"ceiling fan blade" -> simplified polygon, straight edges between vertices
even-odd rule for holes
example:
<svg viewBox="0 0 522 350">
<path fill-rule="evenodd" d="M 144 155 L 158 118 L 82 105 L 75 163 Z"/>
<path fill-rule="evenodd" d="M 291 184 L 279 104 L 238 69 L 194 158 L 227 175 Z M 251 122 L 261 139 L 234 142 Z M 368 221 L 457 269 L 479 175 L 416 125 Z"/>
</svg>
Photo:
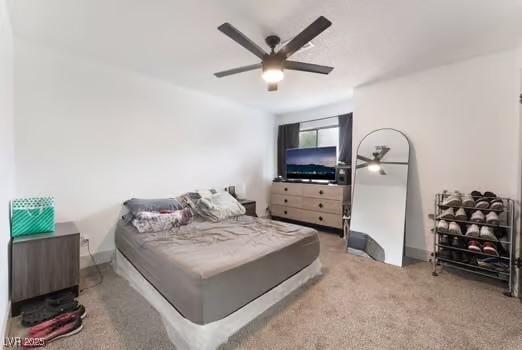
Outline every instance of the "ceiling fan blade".
<svg viewBox="0 0 522 350">
<path fill-rule="evenodd" d="M 295 61 L 288 61 L 288 60 L 283 63 L 284 68 L 291 70 L 294 70 L 308 72 L 323 74 L 328 74 L 335 68 L 331 67 L 325 66 L 307 63 Z"/>
<path fill-rule="evenodd" d="M 407 165 L 410 163 L 406 162 L 381 162 L 381 164 L 388 164 L 403 165 Z"/>
<path fill-rule="evenodd" d="M 287 58 L 293 54 L 301 48 L 306 44 L 312 40 L 326 29 L 332 24 L 329 20 L 322 16 L 321 16 L 311 24 L 289 42 L 285 46 L 279 50 L 278 55 L 282 56 L 283 58 Z"/>
<path fill-rule="evenodd" d="M 258 69 L 262 67 L 262 63 L 257 63 L 259 64 L 254 64 L 246 66 L 244 66 L 232 69 L 214 73 L 215 76 L 219 78 L 231 75 L 248 71 Z"/>
<path fill-rule="evenodd" d="M 269 83 L 268 86 L 268 91 L 273 92 L 271 91 L 276 91 L 278 90 L 278 86 L 277 83 Z"/>
<path fill-rule="evenodd" d="M 381 168 L 379 172 L 380 175 L 386 175 L 388 174 L 384 171 L 385 170 Z"/>
<path fill-rule="evenodd" d="M 373 160 L 363 156 L 359 155 L 357 155 L 357 159 L 367 162 L 372 162 Z"/>
<path fill-rule="evenodd" d="M 390 148 L 388 147 L 385 147 L 381 148 L 379 155 L 375 158 L 378 160 L 382 160 L 382 159 L 390 150 Z"/>
<path fill-rule="evenodd" d="M 218 27 L 218 31 L 219 30 L 226 35 L 248 50 L 261 59 L 268 54 L 264 50 L 252 41 L 229 23 L 227 22 Z"/>
<path fill-rule="evenodd" d="M 369 166 L 369 163 L 365 163 L 363 164 L 357 165 L 356 167 L 357 169 L 364 168 Z"/>
</svg>

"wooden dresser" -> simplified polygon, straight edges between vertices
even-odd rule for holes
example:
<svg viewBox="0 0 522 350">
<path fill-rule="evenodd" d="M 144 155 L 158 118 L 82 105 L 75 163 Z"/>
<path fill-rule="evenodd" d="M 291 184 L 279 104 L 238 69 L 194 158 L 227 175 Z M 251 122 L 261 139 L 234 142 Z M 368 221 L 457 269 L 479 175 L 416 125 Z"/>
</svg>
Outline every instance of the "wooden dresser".
<svg viewBox="0 0 522 350">
<path fill-rule="evenodd" d="M 350 198 L 350 186 L 281 182 L 273 182 L 271 192 L 270 208 L 272 217 L 288 219 L 307 223 L 340 229 L 344 228 L 342 219 L 345 208 L 349 208 Z"/>
</svg>

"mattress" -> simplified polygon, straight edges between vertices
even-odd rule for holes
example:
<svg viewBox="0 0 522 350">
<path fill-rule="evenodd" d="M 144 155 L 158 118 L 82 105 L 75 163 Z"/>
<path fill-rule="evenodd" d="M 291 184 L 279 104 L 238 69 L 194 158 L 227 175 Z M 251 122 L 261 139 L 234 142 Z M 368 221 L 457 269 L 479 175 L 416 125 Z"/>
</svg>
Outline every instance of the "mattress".
<svg viewBox="0 0 522 350">
<path fill-rule="evenodd" d="M 205 221 L 196 221 L 173 231 L 140 234 L 133 226 L 120 222 L 116 230 L 116 247 L 133 265 L 181 315 L 192 322 L 202 325 L 222 319 L 276 286 L 312 263 L 319 256 L 319 243 L 317 232 L 313 229 L 297 225 L 247 216 L 242 216 L 236 219 L 230 219 L 217 223 Z"/>
</svg>

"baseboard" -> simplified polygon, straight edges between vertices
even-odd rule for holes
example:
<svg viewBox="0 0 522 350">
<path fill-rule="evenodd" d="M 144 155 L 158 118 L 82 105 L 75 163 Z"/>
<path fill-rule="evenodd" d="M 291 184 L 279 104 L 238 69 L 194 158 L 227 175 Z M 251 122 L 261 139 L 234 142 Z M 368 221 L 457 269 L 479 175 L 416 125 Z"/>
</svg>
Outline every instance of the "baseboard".
<svg viewBox="0 0 522 350">
<path fill-rule="evenodd" d="M 405 256 L 416 259 L 424 261 L 429 261 L 429 260 L 431 256 L 431 252 L 422 249 L 411 247 L 406 246 L 405 249 Z"/>
<path fill-rule="evenodd" d="M 9 300 L 7 304 L 7 310 L 5 310 L 4 320 L 4 324 L 2 326 L 3 335 L 2 336 L 2 341 L 4 341 L 11 333 L 11 301 Z M 2 348 L 6 348 L 5 343 Z"/>
<path fill-rule="evenodd" d="M 90 255 L 82 255 L 80 258 L 80 269 L 83 269 L 92 266 L 110 262 L 111 261 L 114 254 L 114 250 L 106 250 L 108 251 L 103 251 L 97 252 L 93 254 L 94 262 Z"/>
</svg>

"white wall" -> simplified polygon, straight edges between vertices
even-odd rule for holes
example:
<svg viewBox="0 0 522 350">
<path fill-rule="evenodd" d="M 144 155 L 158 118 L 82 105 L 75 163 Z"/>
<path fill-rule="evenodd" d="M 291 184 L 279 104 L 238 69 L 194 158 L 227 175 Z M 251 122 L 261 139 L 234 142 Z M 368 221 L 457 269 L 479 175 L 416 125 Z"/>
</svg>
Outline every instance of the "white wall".
<svg viewBox="0 0 522 350">
<path fill-rule="evenodd" d="M 434 194 L 445 189 L 452 190 L 456 189 L 467 192 L 476 189 L 481 191 L 490 190 L 500 195 L 516 198 L 520 184 L 519 171 L 519 131 L 518 92 L 519 66 L 517 62 L 517 51 L 513 50 L 476 58 L 454 64 L 444 66 L 401 78 L 356 88 L 354 92 L 354 150 L 364 135 L 373 130 L 387 127 L 397 129 L 405 133 L 411 144 L 411 157 L 407 214 L 406 247 L 432 251 L 432 221 L 426 216 L 433 211 Z"/>
<path fill-rule="evenodd" d="M 336 103 L 317 107 L 318 108 L 309 109 L 293 112 L 277 115 L 277 122 L 279 125 L 292 123 L 301 122 L 323 118 L 337 116 L 343 114 L 349 113 L 353 111 L 353 102 L 351 98 L 347 98 L 343 100 Z"/>
<path fill-rule="evenodd" d="M 113 230 L 120 214 L 122 202 L 131 197 L 153 198 L 174 196 L 197 188 L 222 187 L 229 184 L 240 186 L 246 197 L 257 200 L 258 214 L 265 214 L 269 185 L 274 175 L 275 117 L 225 100 L 182 88 L 145 76 L 125 71 L 17 40 L 15 50 L 16 66 L 15 87 L 17 196 L 27 196 L 49 194 L 56 197 L 57 221 L 73 220 L 78 224 L 81 232 L 89 236 L 94 251 L 103 252 L 114 248 Z"/>
<path fill-rule="evenodd" d="M 13 39 L 6 1 L 0 0 L 0 337 L 3 339 L 8 313 L 8 284 L 9 269 L 8 260 L 8 244 L 10 235 L 9 214 L 9 201 L 13 193 L 14 171 L 13 130 Z"/>
</svg>

